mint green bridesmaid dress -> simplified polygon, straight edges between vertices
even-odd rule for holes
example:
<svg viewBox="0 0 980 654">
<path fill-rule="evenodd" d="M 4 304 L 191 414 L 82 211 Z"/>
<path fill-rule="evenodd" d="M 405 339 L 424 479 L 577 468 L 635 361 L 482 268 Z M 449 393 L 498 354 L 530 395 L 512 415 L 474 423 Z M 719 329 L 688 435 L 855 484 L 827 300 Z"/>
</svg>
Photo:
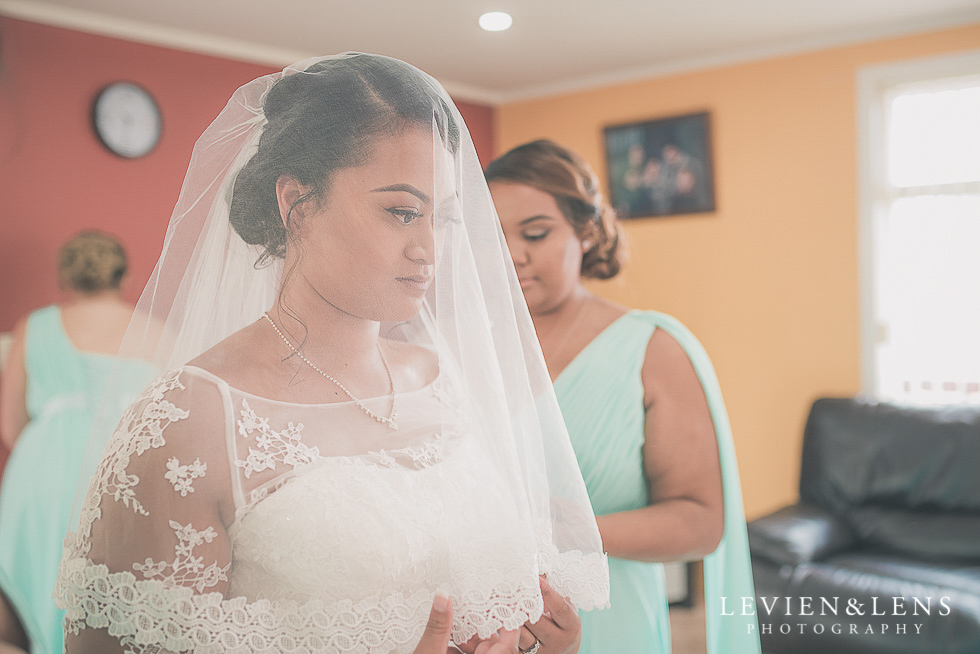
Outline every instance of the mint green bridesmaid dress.
<svg viewBox="0 0 980 654">
<path fill-rule="evenodd" d="M 739 477 L 727 414 L 712 365 L 701 345 L 683 325 L 670 316 L 654 312 L 631 311 L 618 319 L 589 343 L 555 380 L 555 389 L 596 515 L 637 509 L 647 505 L 648 497 L 642 459 L 644 436 L 644 394 L 641 372 L 649 340 L 656 329 L 664 329 L 685 349 L 702 383 L 716 430 L 724 488 L 725 531 L 720 546 L 704 560 L 707 650 L 709 654 L 759 654 L 760 648 L 755 616 L 722 615 L 741 605 L 741 596 L 754 597 L 753 585 Z M 671 653 L 669 619 L 663 565 L 609 557 L 612 608 L 582 613 L 583 639 L 580 654 L 665 654 Z M 723 612 L 722 597 L 728 598 Z"/>
<path fill-rule="evenodd" d="M 0 487 L 0 588 L 13 605 L 31 641 L 31 654 L 61 654 L 63 641 L 61 621 L 64 612 L 56 608 L 52 595 L 87 441 L 110 372 L 116 361 L 114 356 L 76 351 L 63 330 L 60 309 L 52 305 L 33 312 L 28 317 L 25 342 L 26 396 L 29 421 L 22 431 L 7 462 Z M 121 416 L 126 406 L 153 377 L 155 371 L 147 364 L 135 361 L 121 361 L 122 371 L 132 382 L 125 393 L 109 399 L 111 409 Z"/>
</svg>

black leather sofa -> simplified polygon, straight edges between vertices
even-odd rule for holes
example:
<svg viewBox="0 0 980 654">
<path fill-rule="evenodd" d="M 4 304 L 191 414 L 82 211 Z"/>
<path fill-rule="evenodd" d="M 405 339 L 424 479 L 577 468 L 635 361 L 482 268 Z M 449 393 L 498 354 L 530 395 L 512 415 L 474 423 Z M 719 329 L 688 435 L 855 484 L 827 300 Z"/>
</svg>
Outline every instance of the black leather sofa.
<svg viewBox="0 0 980 654">
<path fill-rule="evenodd" d="M 980 407 L 929 409 L 830 398 L 815 401 L 805 427 L 800 486 L 800 502 L 747 524 L 756 589 L 756 610 L 764 654 L 960 654 L 980 654 Z"/>
</svg>

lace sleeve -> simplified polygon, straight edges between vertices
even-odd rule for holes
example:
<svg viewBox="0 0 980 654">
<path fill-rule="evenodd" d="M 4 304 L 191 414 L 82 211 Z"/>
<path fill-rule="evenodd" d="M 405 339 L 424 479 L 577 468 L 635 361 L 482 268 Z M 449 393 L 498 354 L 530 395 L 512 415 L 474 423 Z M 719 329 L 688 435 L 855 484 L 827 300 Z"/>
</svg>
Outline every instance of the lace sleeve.
<svg viewBox="0 0 980 654">
<path fill-rule="evenodd" d="M 222 404 L 217 389 L 196 384 L 192 394 L 185 386 L 179 370 L 160 376 L 127 411 L 110 442 L 85 499 L 78 532 L 68 536 L 55 595 L 59 605 L 66 609 L 67 651 L 209 651 L 200 647 L 214 644 L 214 629 L 201 629 L 213 619 L 227 592 L 230 546 L 223 516 L 232 512 Z"/>
</svg>

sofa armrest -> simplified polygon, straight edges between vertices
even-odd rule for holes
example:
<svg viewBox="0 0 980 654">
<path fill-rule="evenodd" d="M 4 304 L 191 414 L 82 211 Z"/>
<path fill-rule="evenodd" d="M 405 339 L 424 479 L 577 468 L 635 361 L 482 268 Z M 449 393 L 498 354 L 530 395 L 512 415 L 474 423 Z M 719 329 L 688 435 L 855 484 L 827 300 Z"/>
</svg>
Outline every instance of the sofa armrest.
<svg viewBox="0 0 980 654">
<path fill-rule="evenodd" d="M 766 559 L 778 565 L 796 565 L 806 562 L 821 561 L 856 544 L 856 535 L 846 523 L 820 507 L 810 504 L 802 503 L 786 507 L 772 514 L 752 521 L 747 525 L 749 544 L 752 555 Z"/>
</svg>

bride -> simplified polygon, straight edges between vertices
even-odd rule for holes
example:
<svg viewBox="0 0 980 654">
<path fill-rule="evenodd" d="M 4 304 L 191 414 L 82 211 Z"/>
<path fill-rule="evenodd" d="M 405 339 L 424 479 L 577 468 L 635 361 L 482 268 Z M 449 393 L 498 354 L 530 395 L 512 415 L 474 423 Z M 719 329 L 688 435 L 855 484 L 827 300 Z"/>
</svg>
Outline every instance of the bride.
<svg viewBox="0 0 980 654">
<path fill-rule="evenodd" d="M 601 607 L 608 602 L 608 575 L 595 522 L 471 140 L 452 102 L 436 81 L 403 62 L 379 56 L 352 53 L 304 62 L 241 87 L 198 142 L 156 267 L 120 355 L 150 358 L 164 371 L 128 410 L 104 449 L 79 510 L 77 530 L 68 535 L 55 595 L 65 614 L 67 652 L 429 652 L 423 633 L 431 616 L 452 616 L 452 640 L 468 651 L 512 651 L 521 626 L 549 621 L 541 590 L 555 591 L 582 609 Z M 531 625 L 520 632 L 522 651 L 539 651 L 544 630 Z"/>
</svg>

